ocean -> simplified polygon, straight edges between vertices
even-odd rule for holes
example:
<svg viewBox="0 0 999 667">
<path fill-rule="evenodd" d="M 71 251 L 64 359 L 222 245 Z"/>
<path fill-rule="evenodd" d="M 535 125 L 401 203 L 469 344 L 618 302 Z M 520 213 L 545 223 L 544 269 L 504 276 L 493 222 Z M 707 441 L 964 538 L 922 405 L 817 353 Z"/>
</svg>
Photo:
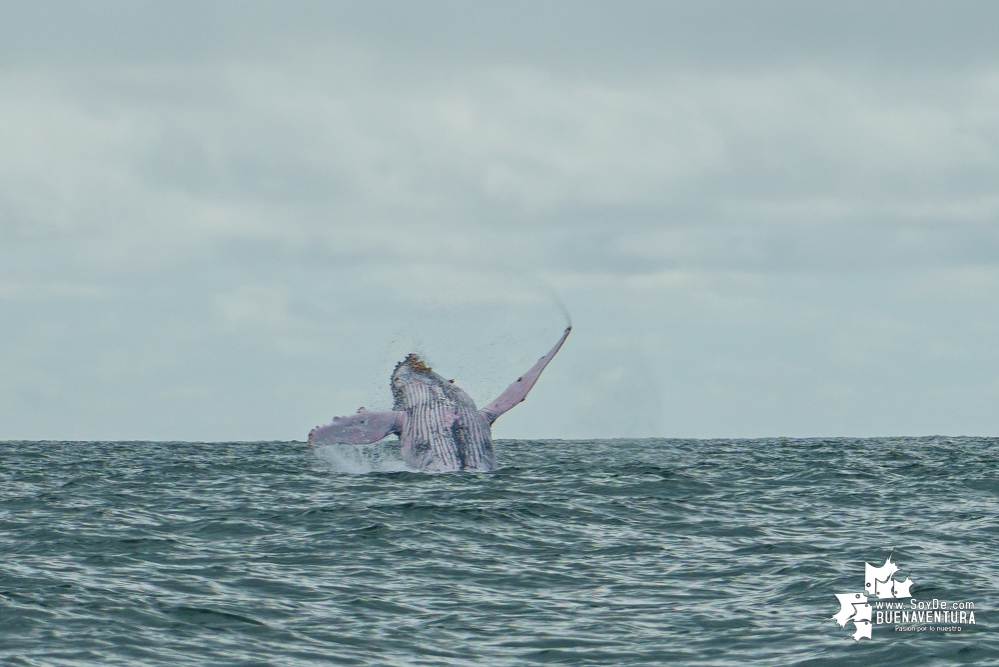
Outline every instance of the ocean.
<svg viewBox="0 0 999 667">
<path fill-rule="evenodd" d="M 0 662 L 5 665 L 661 665 L 904 665 L 999 664 L 999 439 L 927 437 L 852 439 L 497 441 L 497 472 L 428 474 L 407 471 L 392 444 L 312 449 L 302 443 L 0 442 Z M 880 571 L 864 605 L 842 607 L 837 594 L 864 595 L 867 563 Z"/>
</svg>

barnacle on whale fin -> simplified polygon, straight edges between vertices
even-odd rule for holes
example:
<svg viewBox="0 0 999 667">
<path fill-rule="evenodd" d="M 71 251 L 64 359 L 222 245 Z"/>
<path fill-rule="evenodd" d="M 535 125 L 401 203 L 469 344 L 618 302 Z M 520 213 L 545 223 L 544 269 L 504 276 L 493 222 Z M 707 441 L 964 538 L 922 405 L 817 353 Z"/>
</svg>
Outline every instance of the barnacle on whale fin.
<svg viewBox="0 0 999 667">
<path fill-rule="evenodd" d="M 430 372 L 432 369 L 415 354 L 412 353 L 406 356 L 406 362 L 413 371 L 422 372 Z"/>
</svg>

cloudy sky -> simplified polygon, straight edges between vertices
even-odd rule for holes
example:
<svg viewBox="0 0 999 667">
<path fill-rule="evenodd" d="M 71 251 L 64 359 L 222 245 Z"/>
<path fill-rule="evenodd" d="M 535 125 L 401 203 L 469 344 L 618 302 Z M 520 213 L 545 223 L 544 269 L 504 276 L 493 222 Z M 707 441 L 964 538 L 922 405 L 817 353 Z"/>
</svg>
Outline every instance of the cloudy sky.
<svg viewBox="0 0 999 667">
<path fill-rule="evenodd" d="M 359 407 L 389 408 L 388 375 L 405 352 L 417 351 L 484 405 L 555 343 L 570 313 L 575 331 L 525 403 L 496 422 L 497 437 L 715 437 L 999 434 L 999 4 L 992 2 L 377 2 L 0 2 L 0 439 L 135 439 L 220 440 L 303 439 L 311 427 Z"/>
</svg>

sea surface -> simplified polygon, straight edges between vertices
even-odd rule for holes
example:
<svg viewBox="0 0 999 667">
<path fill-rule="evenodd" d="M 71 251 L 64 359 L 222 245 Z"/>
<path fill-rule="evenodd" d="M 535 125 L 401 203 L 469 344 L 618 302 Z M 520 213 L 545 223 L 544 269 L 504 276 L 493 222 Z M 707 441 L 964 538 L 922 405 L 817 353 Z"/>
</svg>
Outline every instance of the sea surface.
<svg viewBox="0 0 999 667">
<path fill-rule="evenodd" d="M 499 471 L 492 473 L 428 474 L 406 471 L 393 444 L 312 449 L 302 443 L 0 442 L 0 664 L 7 665 L 739 665 L 999 665 L 999 439 L 928 437 L 853 439 L 498 441 Z M 864 593 L 866 561 L 879 568 L 890 557 L 917 602 L 974 603 L 975 622 L 899 630 L 894 623 L 873 624 L 870 638 L 854 639 L 855 623 L 839 626 L 837 593 Z"/>
</svg>

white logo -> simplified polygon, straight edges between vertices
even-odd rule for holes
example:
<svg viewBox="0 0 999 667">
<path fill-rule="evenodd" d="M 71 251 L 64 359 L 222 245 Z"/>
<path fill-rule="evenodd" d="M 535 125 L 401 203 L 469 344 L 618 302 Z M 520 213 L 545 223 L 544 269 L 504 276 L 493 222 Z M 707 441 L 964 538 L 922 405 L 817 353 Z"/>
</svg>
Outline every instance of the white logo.
<svg viewBox="0 0 999 667">
<path fill-rule="evenodd" d="M 865 562 L 865 577 L 864 592 L 835 594 L 840 603 L 840 611 L 832 617 L 843 628 L 852 621 L 855 629 L 852 637 L 857 641 L 863 638 L 871 639 L 873 626 L 892 626 L 896 632 L 962 632 L 969 626 L 976 624 L 975 614 L 976 606 L 973 601 L 965 600 L 951 601 L 934 598 L 930 600 L 918 600 L 909 593 L 913 582 L 908 576 L 904 579 L 894 579 L 899 567 L 891 559 L 893 551 L 881 567 L 875 567 Z M 900 598 L 908 598 L 907 602 L 896 601 Z"/>
<path fill-rule="evenodd" d="M 855 631 L 852 637 L 857 641 L 864 637 L 872 639 L 872 606 L 868 602 L 868 595 L 879 599 L 911 597 L 909 590 L 913 583 L 910 578 L 900 581 L 894 580 L 893 575 L 898 572 L 898 568 L 891 560 L 890 554 L 883 566 L 877 568 L 865 562 L 865 593 L 848 593 L 836 594 L 841 606 L 840 611 L 832 617 L 843 628 L 849 621 L 854 623 Z"/>
</svg>

